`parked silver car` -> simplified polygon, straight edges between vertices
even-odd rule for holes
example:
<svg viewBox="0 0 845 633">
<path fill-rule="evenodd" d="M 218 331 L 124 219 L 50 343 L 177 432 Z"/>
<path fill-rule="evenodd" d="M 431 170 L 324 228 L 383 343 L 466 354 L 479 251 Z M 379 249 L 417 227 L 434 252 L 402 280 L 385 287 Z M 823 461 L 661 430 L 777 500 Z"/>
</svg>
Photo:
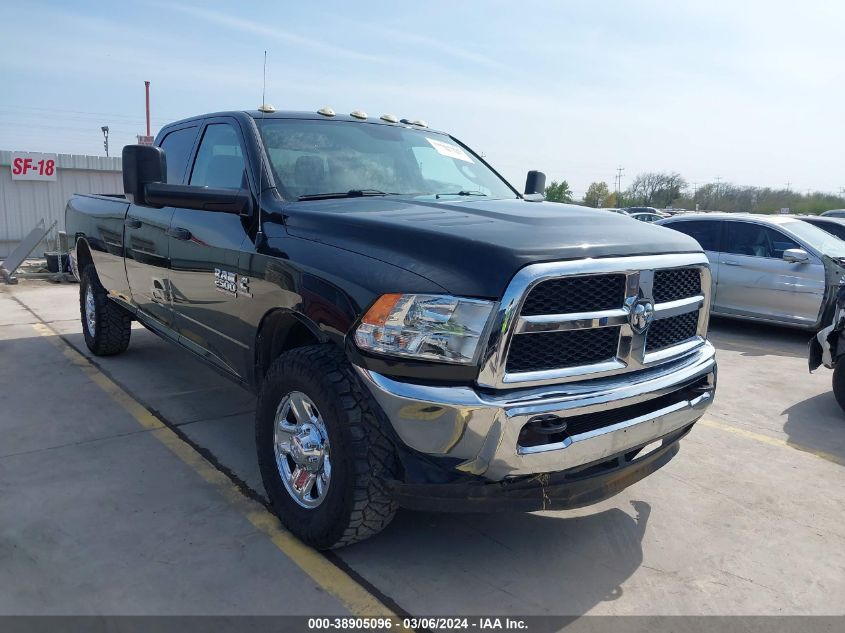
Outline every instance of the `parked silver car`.
<svg viewBox="0 0 845 633">
<path fill-rule="evenodd" d="M 743 214 L 709 213 L 676 216 L 657 223 L 694 237 L 705 251 L 711 264 L 714 287 L 712 313 L 717 315 L 762 321 L 815 330 L 828 325 L 831 319 L 836 288 L 845 273 L 845 241 L 797 218 L 789 217 Z"/>
</svg>

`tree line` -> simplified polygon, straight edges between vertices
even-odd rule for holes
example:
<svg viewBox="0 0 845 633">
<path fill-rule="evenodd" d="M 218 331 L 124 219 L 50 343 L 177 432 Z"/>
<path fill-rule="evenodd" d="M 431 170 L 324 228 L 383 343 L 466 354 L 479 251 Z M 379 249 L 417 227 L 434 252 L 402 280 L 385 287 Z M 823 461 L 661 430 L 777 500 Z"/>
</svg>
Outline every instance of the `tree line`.
<svg viewBox="0 0 845 633">
<path fill-rule="evenodd" d="M 560 182 L 554 181 L 546 188 L 546 200 L 558 202 L 573 202 L 594 208 L 619 208 L 631 206 L 648 206 L 660 209 L 669 207 L 693 210 L 714 210 L 730 212 L 777 213 L 780 209 L 787 208 L 793 213 L 817 214 L 832 209 L 845 208 L 845 197 L 822 192 L 810 192 L 806 194 L 785 189 L 735 185 L 731 183 L 710 183 L 693 188 L 681 175 L 675 172 L 648 172 L 637 175 L 626 190 L 621 192 L 610 191 L 606 182 L 591 182 L 581 201 L 575 201 L 572 191 L 566 179 Z"/>
</svg>

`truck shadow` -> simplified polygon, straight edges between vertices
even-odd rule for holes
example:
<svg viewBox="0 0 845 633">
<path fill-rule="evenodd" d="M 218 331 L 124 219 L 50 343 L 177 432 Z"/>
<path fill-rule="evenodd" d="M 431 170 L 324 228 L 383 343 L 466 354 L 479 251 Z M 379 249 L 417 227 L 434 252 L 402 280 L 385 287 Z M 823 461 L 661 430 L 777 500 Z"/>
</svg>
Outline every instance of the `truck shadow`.
<svg viewBox="0 0 845 633">
<path fill-rule="evenodd" d="M 438 514 L 401 511 L 388 529 L 377 537 L 338 552 L 339 556 L 363 575 L 384 581 L 384 574 L 395 569 L 394 589 L 387 589 L 387 593 L 402 603 L 402 595 L 426 593 L 428 603 L 426 610 L 431 613 L 502 614 L 524 613 L 562 615 L 582 615 L 600 603 L 620 598 L 623 592 L 622 585 L 643 563 L 642 543 L 651 511 L 648 502 L 630 501 L 634 516 L 617 507 L 581 516 L 568 517 L 555 513 L 517 514 Z"/>
<path fill-rule="evenodd" d="M 792 405 L 783 412 L 788 417 L 783 427 L 789 438 L 789 442 L 794 448 L 812 453 L 819 452 L 826 454 L 845 467 L 845 414 L 836 402 L 831 390 Z"/>
</svg>

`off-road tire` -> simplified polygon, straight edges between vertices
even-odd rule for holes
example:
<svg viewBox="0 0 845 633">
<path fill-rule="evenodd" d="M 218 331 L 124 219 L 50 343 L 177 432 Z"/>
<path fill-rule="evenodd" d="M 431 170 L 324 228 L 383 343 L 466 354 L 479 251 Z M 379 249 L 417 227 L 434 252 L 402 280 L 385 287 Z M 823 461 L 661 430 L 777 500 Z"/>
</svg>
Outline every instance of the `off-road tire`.
<svg viewBox="0 0 845 633">
<path fill-rule="evenodd" d="M 845 411 L 845 358 L 840 357 L 837 361 L 833 371 L 832 384 L 833 393 L 839 406 Z"/>
<path fill-rule="evenodd" d="M 123 308 L 108 298 L 107 293 L 100 282 L 93 264 L 89 264 L 84 269 L 81 276 L 80 289 L 80 312 L 84 337 L 87 346 L 92 353 L 98 356 L 107 356 L 119 354 L 126 350 L 130 341 L 132 320 L 130 314 Z M 89 286 L 93 293 L 95 309 L 95 320 L 94 335 L 90 331 L 86 316 L 86 297 Z"/>
<path fill-rule="evenodd" d="M 383 479 L 394 478 L 399 466 L 394 446 L 383 430 L 388 422 L 340 349 L 330 343 L 298 348 L 280 355 L 271 365 L 263 381 L 258 400 L 255 426 L 258 461 L 265 489 L 275 512 L 283 524 L 299 538 L 318 549 L 338 548 L 371 537 L 385 528 L 394 517 L 397 505 L 383 485 Z M 308 509 L 297 504 L 286 490 L 277 467 L 274 449 L 274 426 L 276 411 L 283 397 L 295 390 L 304 393 L 316 404 L 327 430 L 331 447 L 332 475 L 325 499 L 315 508 Z"/>
</svg>

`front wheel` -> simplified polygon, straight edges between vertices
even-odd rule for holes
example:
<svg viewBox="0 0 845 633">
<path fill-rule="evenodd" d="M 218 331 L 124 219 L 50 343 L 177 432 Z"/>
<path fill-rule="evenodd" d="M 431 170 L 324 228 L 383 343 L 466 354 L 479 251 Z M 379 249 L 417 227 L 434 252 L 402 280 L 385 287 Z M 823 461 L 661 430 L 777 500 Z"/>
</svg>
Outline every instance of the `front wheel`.
<svg viewBox="0 0 845 633">
<path fill-rule="evenodd" d="M 845 358 L 838 359 L 833 371 L 832 384 L 833 392 L 839 406 L 845 411 Z"/>
<path fill-rule="evenodd" d="M 83 270 L 80 283 L 80 311 L 85 342 L 90 351 L 97 356 L 105 356 L 119 354 L 126 350 L 130 342 L 131 330 L 131 318 L 128 312 L 108 298 L 106 290 L 100 282 L 93 264 L 89 264 Z"/>
<path fill-rule="evenodd" d="M 317 345 L 295 349 L 283 354 L 272 364 L 262 384 L 256 414 L 256 445 L 262 480 L 275 512 L 286 527 L 305 542 L 319 549 L 336 548 L 368 538 L 386 527 L 395 515 L 396 504 L 383 485 L 384 480 L 395 477 L 397 462 L 394 447 L 383 431 L 381 413 L 355 374 L 341 350 L 331 345 Z"/>
</svg>

